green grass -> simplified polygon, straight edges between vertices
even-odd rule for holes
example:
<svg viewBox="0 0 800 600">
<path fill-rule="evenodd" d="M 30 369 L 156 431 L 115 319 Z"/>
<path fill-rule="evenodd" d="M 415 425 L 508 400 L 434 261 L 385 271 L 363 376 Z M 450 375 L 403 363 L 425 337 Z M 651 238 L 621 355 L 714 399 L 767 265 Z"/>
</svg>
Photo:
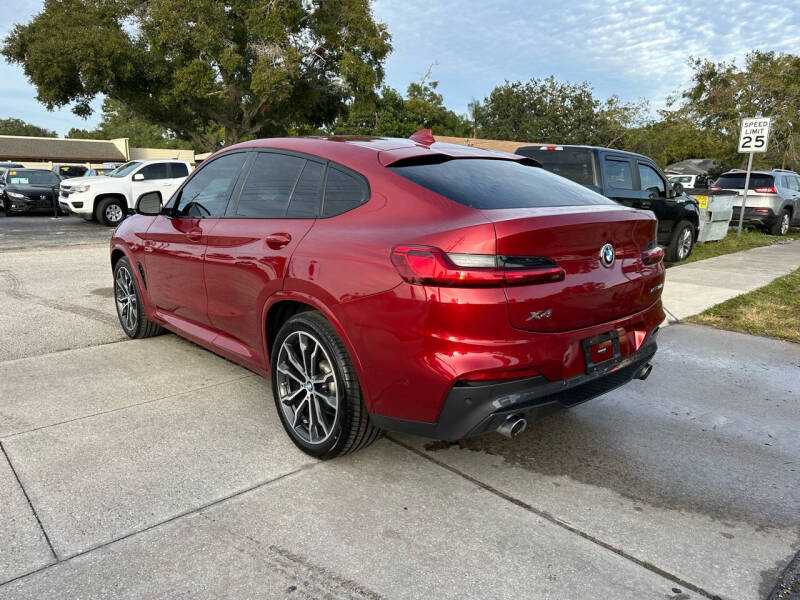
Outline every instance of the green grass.
<svg viewBox="0 0 800 600">
<path fill-rule="evenodd" d="M 724 302 L 685 320 L 688 322 L 756 335 L 772 337 L 793 342 L 800 343 L 800 268 L 788 275 L 778 278 L 768 285 Z"/>
<path fill-rule="evenodd" d="M 676 266 L 680 264 L 685 264 L 718 256 L 759 247 L 766 246 L 785 241 L 800 238 L 800 229 L 794 228 L 785 236 L 773 236 L 757 230 L 743 229 L 741 237 L 737 236 L 735 228 L 731 228 L 724 239 L 695 245 L 689 258 L 681 263 L 673 263 L 669 266 Z"/>
</svg>

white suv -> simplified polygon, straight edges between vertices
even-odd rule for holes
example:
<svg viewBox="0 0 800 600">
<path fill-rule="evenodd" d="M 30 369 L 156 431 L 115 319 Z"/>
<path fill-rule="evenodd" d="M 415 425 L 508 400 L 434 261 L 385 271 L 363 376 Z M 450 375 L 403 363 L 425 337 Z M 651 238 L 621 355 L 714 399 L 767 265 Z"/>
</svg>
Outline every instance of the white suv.
<svg viewBox="0 0 800 600">
<path fill-rule="evenodd" d="M 60 183 L 59 203 L 62 209 L 89 220 L 95 219 L 108 226 L 117 226 L 126 216 L 129 209 L 133 209 L 137 198 L 144 193 L 158 190 L 166 202 L 191 171 L 191 165 L 187 162 L 175 160 L 136 160 L 124 164 L 105 176 L 86 177 L 65 179 Z"/>
</svg>

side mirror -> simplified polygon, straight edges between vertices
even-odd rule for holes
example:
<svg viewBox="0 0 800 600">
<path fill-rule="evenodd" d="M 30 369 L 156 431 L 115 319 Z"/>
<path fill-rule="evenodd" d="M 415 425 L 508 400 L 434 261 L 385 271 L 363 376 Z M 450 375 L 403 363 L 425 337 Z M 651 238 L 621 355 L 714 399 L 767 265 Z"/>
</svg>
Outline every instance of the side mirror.
<svg viewBox="0 0 800 600">
<path fill-rule="evenodd" d="M 155 216 L 161 214 L 163 208 L 162 197 L 160 191 L 152 191 L 143 194 L 138 197 L 135 207 L 135 213 L 148 216 Z"/>
<path fill-rule="evenodd" d="M 144 175 L 141 173 L 137 173 L 133 175 L 132 180 L 137 181 L 143 181 L 144 179 Z"/>
<path fill-rule="evenodd" d="M 672 185 L 673 192 L 675 196 L 678 196 L 683 195 L 684 191 L 683 185 L 682 184 L 678 182 L 674 182 Z"/>
</svg>

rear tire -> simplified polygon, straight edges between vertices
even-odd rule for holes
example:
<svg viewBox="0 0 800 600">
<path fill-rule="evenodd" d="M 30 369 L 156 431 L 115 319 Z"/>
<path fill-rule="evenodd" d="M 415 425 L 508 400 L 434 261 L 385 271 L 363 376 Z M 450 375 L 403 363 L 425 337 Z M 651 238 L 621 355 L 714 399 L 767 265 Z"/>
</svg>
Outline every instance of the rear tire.
<svg viewBox="0 0 800 600">
<path fill-rule="evenodd" d="M 98 222 L 110 227 L 115 227 L 125 219 L 127 208 L 126 203 L 119 199 L 114 197 L 102 199 L 98 203 L 95 210 L 95 216 Z"/>
<path fill-rule="evenodd" d="M 382 431 L 373 425 L 363 400 L 358 379 L 345 346 L 329 321 L 317 311 L 309 311 L 292 316 L 279 331 L 271 352 L 272 377 L 271 382 L 276 409 L 286 432 L 298 448 L 315 458 L 328 459 L 360 450 L 374 442 Z"/>
<path fill-rule="evenodd" d="M 694 226 L 688 220 L 682 220 L 676 226 L 673 231 L 669 244 L 666 249 L 665 258 L 665 262 L 680 262 L 686 260 L 691 254 L 694 244 Z"/>
<path fill-rule="evenodd" d="M 768 230 L 769 234 L 777 236 L 783 236 L 787 234 L 790 228 L 791 216 L 788 210 L 784 209 L 776 222 Z"/>
<path fill-rule="evenodd" d="M 120 258 L 114 267 L 114 293 L 115 303 L 120 324 L 127 335 L 135 340 L 154 336 L 163 332 L 163 328 L 157 323 L 147 320 L 142 302 L 139 288 L 132 268 L 127 258 Z"/>
</svg>

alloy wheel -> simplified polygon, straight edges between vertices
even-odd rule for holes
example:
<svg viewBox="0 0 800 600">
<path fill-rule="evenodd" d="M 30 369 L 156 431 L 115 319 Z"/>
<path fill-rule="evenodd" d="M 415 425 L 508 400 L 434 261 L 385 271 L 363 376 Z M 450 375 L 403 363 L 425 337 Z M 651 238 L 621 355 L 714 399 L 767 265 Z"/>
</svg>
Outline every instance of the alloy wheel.
<svg viewBox="0 0 800 600">
<path fill-rule="evenodd" d="M 782 216 L 780 231 L 780 235 L 784 235 L 788 234 L 790 222 L 790 218 L 788 213 L 784 213 Z"/>
<path fill-rule="evenodd" d="M 117 309 L 120 320 L 125 328 L 129 331 L 135 330 L 138 320 L 138 301 L 132 276 L 125 266 L 121 266 L 117 271 L 115 279 L 115 297 Z"/>
<path fill-rule="evenodd" d="M 334 433 L 340 401 L 339 388 L 329 355 L 319 340 L 313 335 L 305 331 L 294 331 L 283 341 L 278 354 L 276 374 L 279 403 L 285 420 L 298 437 L 307 443 L 316 445 L 326 443 Z"/>
<path fill-rule="evenodd" d="M 120 221 L 123 217 L 123 213 L 121 207 L 117 204 L 109 204 L 105 209 L 104 214 L 109 223 L 116 223 Z"/>
<path fill-rule="evenodd" d="M 685 259 L 688 255 L 691 249 L 692 245 L 692 236 L 693 234 L 690 228 L 687 227 L 681 232 L 678 244 L 678 255 L 681 260 Z"/>
</svg>

